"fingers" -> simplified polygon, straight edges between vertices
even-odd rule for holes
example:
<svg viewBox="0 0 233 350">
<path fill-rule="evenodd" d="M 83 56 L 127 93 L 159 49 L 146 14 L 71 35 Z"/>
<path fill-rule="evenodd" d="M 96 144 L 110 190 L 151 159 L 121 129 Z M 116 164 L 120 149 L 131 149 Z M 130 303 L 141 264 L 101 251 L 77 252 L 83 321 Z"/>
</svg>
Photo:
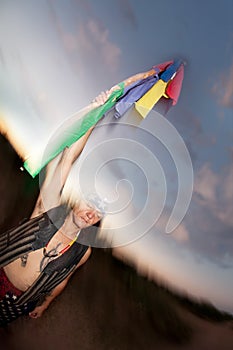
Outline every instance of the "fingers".
<svg viewBox="0 0 233 350">
<path fill-rule="evenodd" d="M 29 313 L 29 317 L 34 318 L 34 319 L 37 318 L 41 317 L 43 313 L 44 310 L 39 307 L 36 308 L 32 311 Z"/>
<path fill-rule="evenodd" d="M 92 102 L 93 103 L 97 103 L 99 106 L 104 104 L 108 99 L 111 93 L 110 90 L 106 90 L 108 91 L 101 92 Z"/>
<path fill-rule="evenodd" d="M 121 89 L 119 85 L 116 85 L 114 86 L 109 90 L 103 91 L 91 102 L 96 104 L 96 107 L 103 105 L 108 99 L 113 91 Z"/>
<path fill-rule="evenodd" d="M 119 85 L 115 85 L 108 91 L 111 93 L 114 91 L 121 89 L 120 88 L 120 86 Z"/>
</svg>

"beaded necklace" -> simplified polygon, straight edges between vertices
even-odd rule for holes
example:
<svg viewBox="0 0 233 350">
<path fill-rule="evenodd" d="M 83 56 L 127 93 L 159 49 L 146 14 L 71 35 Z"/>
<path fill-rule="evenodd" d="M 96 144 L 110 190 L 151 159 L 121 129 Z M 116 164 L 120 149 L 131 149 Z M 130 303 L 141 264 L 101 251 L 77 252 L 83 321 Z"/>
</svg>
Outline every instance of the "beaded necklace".
<svg viewBox="0 0 233 350">
<path fill-rule="evenodd" d="M 43 249 L 43 253 L 44 257 L 57 257 L 61 255 L 67 251 L 74 243 L 77 240 L 78 236 L 76 236 L 67 246 L 60 251 L 55 253 L 56 254 L 51 254 L 52 251 L 56 251 L 56 249 L 52 249 L 48 254 L 46 251 L 46 249 L 49 243 L 49 241 Z"/>
<path fill-rule="evenodd" d="M 74 243 L 77 240 L 78 236 L 78 234 L 66 247 L 61 250 L 62 251 L 57 252 L 58 247 L 62 244 L 60 242 L 57 246 L 57 247 L 52 249 L 47 253 L 46 249 L 49 243 L 49 241 L 43 249 L 43 255 L 44 255 L 40 263 L 40 273 L 43 269 L 45 264 L 47 265 L 51 260 L 51 258 L 59 257 L 60 256 L 68 250 Z M 51 254 L 54 252 L 55 252 L 55 254 Z M 46 260 L 47 258 L 47 262 Z"/>
</svg>

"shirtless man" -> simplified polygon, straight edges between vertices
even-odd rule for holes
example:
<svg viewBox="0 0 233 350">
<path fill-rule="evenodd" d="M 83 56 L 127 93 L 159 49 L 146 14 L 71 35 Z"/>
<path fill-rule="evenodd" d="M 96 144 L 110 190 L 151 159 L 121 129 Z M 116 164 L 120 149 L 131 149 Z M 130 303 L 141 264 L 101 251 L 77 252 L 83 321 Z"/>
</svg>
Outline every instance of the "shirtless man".
<svg viewBox="0 0 233 350">
<path fill-rule="evenodd" d="M 81 152 L 92 130 L 90 130 L 70 147 L 66 149 L 47 166 L 46 177 L 42 187 L 41 192 L 31 217 L 26 223 L 5 233 L 0 240 L 0 244 L 3 248 L 0 255 L 0 298 L 0 324 L 7 324 L 21 315 L 26 314 L 33 318 L 40 317 L 47 308 L 53 299 L 61 293 L 74 271 L 87 261 L 91 253 L 91 248 L 75 242 L 80 232 L 100 221 L 103 216 L 103 208 L 104 204 L 100 199 L 82 200 L 77 201 L 71 209 L 61 203 L 61 194 L 73 163 Z M 125 86 L 129 85 L 138 79 L 142 79 L 156 72 L 152 70 L 131 77 L 125 81 Z M 115 86 L 110 90 L 99 95 L 95 100 L 96 106 L 104 103 L 114 89 L 119 88 Z"/>
<path fill-rule="evenodd" d="M 58 157 L 61 159 L 55 159 L 48 165 L 46 178 L 41 190 L 41 193 L 31 217 L 36 219 L 42 216 L 45 211 L 52 208 L 52 213 L 56 215 L 56 207 L 58 213 L 57 215 L 59 220 L 63 216 L 63 221 L 54 234 L 48 233 L 51 238 L 47 240 L 46 246 L 39 246 L 15 259 L 3 267 L 3 272 L 6 277 L 19 293 L 16 292 L 16 296 L 29 290 L 32 285 L 39 279 L 41 274 L 49 263 L 61 257 L 64 253 L 68 254 L 68 252 L 74 244 L 77 246 L 77 251 L 81 258 L 75 261 L 75 267 L 72 265 L 72 272 L 70 273 L 45 296 L 43 301 L 40 305 L 36 305 L 34 309 L 29 312 L 29 316 L 33 318 L 40 317 L 44 311 L 55 297 L 60 294 L 66 285 L 73 272 L 80 266 L 87 261 L 91 253 L 91 248 L 82 245 L 76 242 L 77 237 L 81 230 L 93 225 L 100 221 L 103 216 L 102 207 L 98 208 L 98 202 L 80 200 L 76 202 L 72 209 L 68 210 L 67 206 L 61 204 L 61 192 L 66 180 L 73 162 L 79 155 L 82 150 L 91 131 L 89 131 L 69 149 L 65 149 L 63 153 Z M 49 225 L 52 219 L 48 214 Z M 46 208 L 42 205 L 46 200 Z M 1 314 L 4 311 L 4 306 L 2 311 L 0 307 Z M 12 260 L 9 256 L 8 259 Z"/>
</svg>

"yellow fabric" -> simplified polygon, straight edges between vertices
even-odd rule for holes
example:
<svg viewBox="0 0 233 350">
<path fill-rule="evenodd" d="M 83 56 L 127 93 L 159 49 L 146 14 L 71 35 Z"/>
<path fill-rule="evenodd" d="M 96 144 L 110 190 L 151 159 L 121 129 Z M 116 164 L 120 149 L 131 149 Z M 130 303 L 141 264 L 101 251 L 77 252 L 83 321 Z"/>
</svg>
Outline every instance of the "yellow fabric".
<svg viewBox="0 0 233 350">
<path fill-rule="evenodd" d="M 147 91 L 136 103 L 135 101 L 135 106 L 136 110 L 140 113 L 143 118 L 145 118 L 150 111 L 162 96 L 167 97 L 165 93 L 166 87 L 167 87 L 167 83 L 162 80 L 158 80 L 149 91 Z"/>
</svg>

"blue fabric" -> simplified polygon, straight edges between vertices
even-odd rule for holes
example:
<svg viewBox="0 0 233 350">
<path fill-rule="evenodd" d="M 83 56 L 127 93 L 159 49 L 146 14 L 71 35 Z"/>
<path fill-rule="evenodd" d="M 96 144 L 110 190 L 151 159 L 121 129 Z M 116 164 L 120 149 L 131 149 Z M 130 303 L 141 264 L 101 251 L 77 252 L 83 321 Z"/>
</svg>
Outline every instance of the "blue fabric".
<svg viewBox="0 0 233 350">
<path fill-rule="evenodd" d="M 122 95 L 118 101 L 115 106 L 115 112 L 114 116 L 119 119 L 132 105 L 135 102 L 139 99 L 157 82 L 159 78 L 157 74 L 154 75 L 136 82 L 132 84 L 125 88 L 124 94 Z"/>
<path fill-rule="evenodd" d="M 177 60 L 172 64 L 163 72 L 162 73 L 160 76 L 160 77 L 164 82 L 168 82 L 177 71 L 180 66 L 181 66 L 182 62 L 181 60 Z"/>
</svg>

